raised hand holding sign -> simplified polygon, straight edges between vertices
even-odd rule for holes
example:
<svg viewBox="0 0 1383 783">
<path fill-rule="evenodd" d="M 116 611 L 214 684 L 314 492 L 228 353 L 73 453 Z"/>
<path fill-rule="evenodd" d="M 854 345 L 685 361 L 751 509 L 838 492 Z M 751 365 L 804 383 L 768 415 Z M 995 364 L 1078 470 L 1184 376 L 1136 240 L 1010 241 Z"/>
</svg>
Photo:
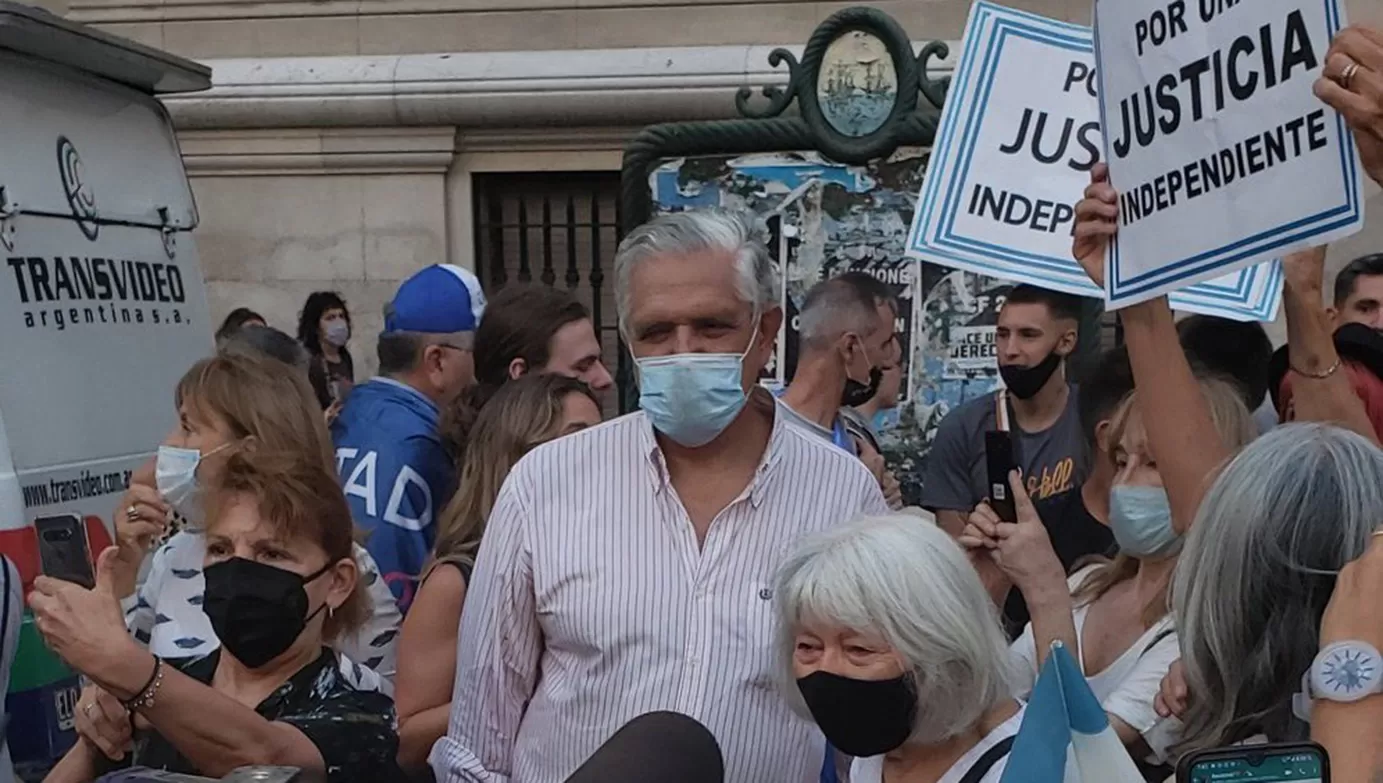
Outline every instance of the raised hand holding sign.
<svg viewBox="0 0 1383 783">
<path fill-rule="evenodd" d="M 1108 182 L 1108 168 L 1106 164 L 1100 163 L 1091 171 L 1091 183 L 1084 192 L 1084 197 L 1076 206 L 1076 223 L 1072 253 L 1074 257 L 1096 285 L 1104 287 L 1107 259 L 1107 248 L 1111 239 L 1118 232 L 1118 194 Z"/>
<path fill-rule="evenodd" d="M 1351 126 L 1363 165 L 1370 177 L 1383 186 L 1383 32 L 1360 26 L 1350 26 L 1337 35 L 1327 53 L 1322 77 L 1315 83 L 1315 93 L 1318 97 L 1345 117 Z"/>
<path fill-rule="evenodd" d="M 1343 24 L 1340 0 L 1259 0 L 1237 3 L 1172 0 L 1158 7 L 1100 0 L 1095 7 L 1095 39 L 1101 115 L 1111 182 L 1119 191 L 1120 232 L 1110 247 L 1105 286 L 1108 303 L 1116 308 L 1151 299 L 1298 250 L 1356 233 L 1363 225 L 1362 190 L 1354 138 L 1343 119 L 1317 99 L 1312 88 L 1325 71 L 1331 41 Z"/>
</svg>

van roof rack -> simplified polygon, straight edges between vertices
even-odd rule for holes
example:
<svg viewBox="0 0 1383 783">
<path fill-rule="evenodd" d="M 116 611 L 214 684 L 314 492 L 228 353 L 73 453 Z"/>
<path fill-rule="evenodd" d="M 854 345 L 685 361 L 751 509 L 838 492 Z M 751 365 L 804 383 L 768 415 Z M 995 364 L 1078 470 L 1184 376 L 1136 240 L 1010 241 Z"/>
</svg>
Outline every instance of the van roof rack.
<svg viewBox="0 0 1383 783">
<path fill-rule="evenodd" d="M 212 70 L 204 65 L 77 23 L 66 20 L 44 9 L 7 0 L 0 0 L 0 51 L 8 50 L 73 68 L 153 94 L 194 92 L 210 89 Z"/>
</svg>

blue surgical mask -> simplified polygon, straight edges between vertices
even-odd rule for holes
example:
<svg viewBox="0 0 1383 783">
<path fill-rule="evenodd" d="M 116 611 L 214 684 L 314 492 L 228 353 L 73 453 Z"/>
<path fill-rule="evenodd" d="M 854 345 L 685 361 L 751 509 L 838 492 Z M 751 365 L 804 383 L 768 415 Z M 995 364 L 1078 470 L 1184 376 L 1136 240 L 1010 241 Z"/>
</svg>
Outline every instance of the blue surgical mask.
<svg viewBox="0 0 1383 783">
<path fill-rule="evenodd" d="M 1141 558 L 1165 557 L 1178 553 L 1183 540 L 1174 530 L 1168 496 L 1163 488 L 1120 484 L 1111 487 L 1110 504 L 1110 523 L 1114 537 L 1122 553 Z"/>
<path fill-rule="evenodd" d="M 204 455 L 198 450 L 161 445 L 158 450 L 155 473 L 156 487 L 161 497 L 191 525 L 198 527 L 204 522 L 202 503 L 202 490 L 196 474 Z M 206 456 L 219 452 L 230 444 L 224 444 L 209 452 Z"/>
<path fill-rule="evenodd" d="M 656 430 L 689 449 L 701 447 L 717 438 L 742 411 L 748 398 L 742 386 L 743 360 L 749 349 L 740 354 L 689 353 L 655 357 L 636 358 L 640 390 L 640 405 Z M 751 349 L 758 333 L 757 326 L 749 344 Z"/>
<path fill-rule="evenodd" d="M 323 336 L 328 343 L 338 348 L 346 346 L 350 338 L 350 326 L 344 319 L 337 319 L 328 322 L 324 330 Z"/>
</svg>

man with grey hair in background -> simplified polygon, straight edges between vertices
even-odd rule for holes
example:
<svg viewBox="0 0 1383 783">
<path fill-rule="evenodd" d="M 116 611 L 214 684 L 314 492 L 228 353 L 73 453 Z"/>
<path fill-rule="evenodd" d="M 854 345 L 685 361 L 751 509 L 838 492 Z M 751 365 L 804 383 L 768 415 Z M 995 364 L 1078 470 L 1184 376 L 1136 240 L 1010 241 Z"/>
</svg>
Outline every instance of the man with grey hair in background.
<svg viewBox="0 0 1383 783">
<path fill-rule="evenodd" d="M 864 272 L 850 271 L 818 283 L 807 293 L 799 318 L 799 357 L 791 382 L 781 397 L 789 421 L 859 457 L 876 477 L 891 509 L 902 508 L 901 488 L 896 478 L 888 471 L 868 429 L 859 427 L 859 417 L 846 416 L 844 412 L 873 398 L 883 376 L 883 366 L 899 361 L 900 347 L 894 331 L 898 304 L 885 284 Z"/>
<path fill-rule="evenodd" d="M 475 382 L 474 337 L 486 304 L 478 279 L 467 270 L 451 265 L 432 265 L 404 281 L 385 310 L 385 327 L 378 340 L 379 376 L 353 389 L 330 429 L 344 491 L 356 522 L 369 536 L 364 540 L 405 614 L 435 539 L 435 518 L 445 506 L 455 484 L 455 467 L 438 434 L 439 412 Z"/>
<path fill-rule="evenodd" d="M 860 513 L 887 512 L 877 482 L 855 457 L 787 422 L 785 410 L 757 381 L 768 361 L 784 314 L 777 301 L 778 277 L 757 219 L 746 213 L 705 209 L 662 216 L 633 231 L 622 243 L 615 259 L 615 287 L 622 332 L 637 366 L 642 410 L 537 447 L 513 468 L 493 507 L 463 611 L 449 732 L 432 751 L 431 763 L 439 781 L 562 782 L 629 720 L 652 711 L 669 710 L 691 716 L 712 731 L 724 755 L 726 780 L 806 783 L 818 779 L 825 741 L 813 724 L 796 716 L 774 691 L 772 584 L 779 557 L 800 536 L 832 527 Z"/>
</svg>

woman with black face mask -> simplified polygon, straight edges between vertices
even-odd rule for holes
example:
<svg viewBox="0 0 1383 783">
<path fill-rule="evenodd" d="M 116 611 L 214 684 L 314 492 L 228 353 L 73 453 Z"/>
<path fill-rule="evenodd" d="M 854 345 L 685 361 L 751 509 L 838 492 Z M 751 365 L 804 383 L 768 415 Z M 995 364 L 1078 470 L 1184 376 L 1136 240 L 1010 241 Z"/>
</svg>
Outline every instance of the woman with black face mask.
<svg viewBox="0 0 1383 783">
<path fill-rule="evenodd" d="M 849 778 L 853 783 L 905 783 L 959 780 L 969 783 L 998 783 L 1023 714 L 1022 706 L 1010 696 L 1008 648 L 995 607 L 962 550 L 945 532 L 908 514 L 861 519 L 801 543 L 780 568 L 775 594 L 779 626 L 779 652 L 785 697 L 798 712 L 813 719 L 838 752 L 854 757 Z"/>
<path fill-rule="evenodd" d="M 100 554 L 94 590 L 40 576 L 29 601 L 47 644 L 74 668 L 121 702 L 136 726 L 132 748 L 115 763 L 217 778 L 246 765 L 291 766 L 330 783 L 398 780 L 402 777 L 394 762 L 397 746 L 392 701 L 381 692 L 357 690 L 343 679 L 337 654 L 326 646 L 333 638 L 360 627 L 370 609 L 352 549 L 352 519 L 335 475 L 316 461 L 295 455 L 249 449 L 230 455 L 207 499 L 204 607 L 222 647 L 201 658 L 161 659 L 141 647 L 126 631 L 114 585 L 114 546 Z M 52 783 L 90 782 L 113 767 L 107 754 L 83 737 L 46 779 Z"/>
</svg>

